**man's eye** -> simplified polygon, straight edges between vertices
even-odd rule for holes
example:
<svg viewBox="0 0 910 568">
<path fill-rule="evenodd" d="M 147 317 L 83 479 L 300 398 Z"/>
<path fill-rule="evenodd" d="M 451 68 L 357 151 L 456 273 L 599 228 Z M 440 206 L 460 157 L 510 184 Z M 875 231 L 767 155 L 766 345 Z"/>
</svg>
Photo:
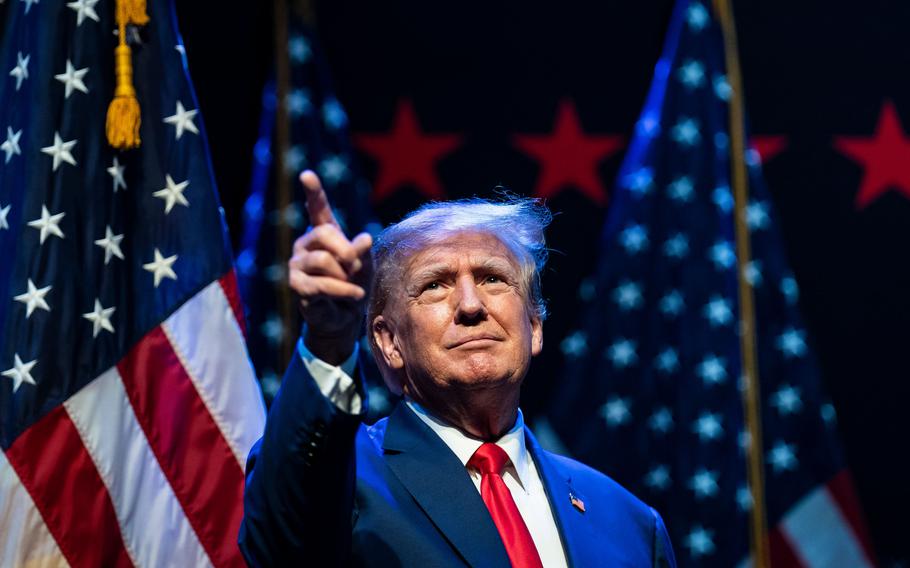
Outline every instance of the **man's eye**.
<svg viewBox="0 0 910 568">
<path fill-rule="evenodd" d="M 435 290 L 439 289 L 440 285 L 438 281 L 434 281 L 429 283 L 424 286 L 424 290 Z"/>
<path fill-rule="evenodd" d="M 503 282 L 503 279 L 497 276 L 493 275 L 489 275 L 485 277 L 484 282 L 493 284 L 494 283 L 499 283 Z"/>
</svg>

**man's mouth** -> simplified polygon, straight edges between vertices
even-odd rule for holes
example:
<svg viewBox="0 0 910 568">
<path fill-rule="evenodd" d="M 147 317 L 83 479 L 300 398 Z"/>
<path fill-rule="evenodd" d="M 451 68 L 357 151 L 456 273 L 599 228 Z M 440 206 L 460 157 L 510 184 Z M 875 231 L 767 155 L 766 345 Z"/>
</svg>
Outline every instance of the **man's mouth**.
<svg viewBox="0 0 910 568">
<path fill-rule="evenodd" d="M 483 334 L 475 334 L 463 337 L 448 346 L 449 349 L 453 349 L 466 346 L 473 347 L 480 347 L 485 344 L 498 342 L 502 341 L 502 338 L 494 334 L 485 333 Z"/>
</svg>

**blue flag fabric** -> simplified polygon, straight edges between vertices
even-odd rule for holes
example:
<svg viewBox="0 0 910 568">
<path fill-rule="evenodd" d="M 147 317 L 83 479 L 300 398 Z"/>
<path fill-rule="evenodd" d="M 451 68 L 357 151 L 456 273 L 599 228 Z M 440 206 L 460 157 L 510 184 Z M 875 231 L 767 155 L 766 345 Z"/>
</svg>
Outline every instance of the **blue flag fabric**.
<svg viewBox="0 0 910 568">
<path fill-rule="evenodd" d="M 581 327 L 562 342 L 567 364 L 561 394 L 548 415 L 549 423 L 575 456 L 611 475 L 654 507 L 665 517 L 681 566 L 735 566 L 749 556 L 749 512 L 751 508 L 745 449 L 750 443 L 743 417 L 738 278 L 745 278 L 754 288 L 761 397 L 766 504 L 775 565 L 811 565 L 846 553 L 824 533 L 849 534 L 844 540 L 862 566 L 870 558 L 836 437 L 835 412 L 824 395 L 809 336 L 798 311 L 798 286 L 787 265 L 770 197 L 763 182 L 757 152 L 747 152 L 750 195 L 746 212 L 753 256 L 746 264 L 735 253 L 734 200 L 730 185 L 729 85 L 726 79 L 723 36 L 707 5 L 699 1 L 678 1 L 648 97 L 618 179 L 618 186 L 604 229 L 597 272 L 580 291 L 588 303 Z M 838 495 L 840 500 L 816 504 L 819 490 Z"/>
<path fill-rule="evenodd" d="M 369 184 L 358 174 L 349 137 L 347 115 L 333 92 L 328 65 L 311 30 L 294 17 L 289 20 L 288 54 L 290 63 L 290 85 L 286 100 L 278 102 L 274 81 L 264 88 L 259 137 L 254 149 L 254 163 L 250 195 L 245 203 L 242 245 L 236 261 L 240 286 L 250 325 L 249 343 L 251 355 L 261 381 L 266 400 L 270 401 L 277 391 L 288 354 L 282 352 L 283 340 L 297 337 L 301 323 L 294 305 L 289 322 L 283 320 L 279 303 L 282 288 L 287 288 L 286 267 L 288 258 L 279 258 L 279 225 L 288 227 L 291 240 L 296 238 L 306 229 L 305 197 L 296 176 L 304 169 L 312 169 L 320 176 L 336 217 L 349 238 L 364 230 L 375 234 L 380 227 L 374 220 L 369 200 Z M 274 156 L 277 104 L 285 105 L 290 127 L 290 145 L 283 157 L 284 171 L 278 172 Z M 288 178 L 292 191 L 290 203 L 279 211 L 276 187 L 278 175 Z M 380 388 L 371 400 L 374 410 L 383 408 L 384 394 Z"/>
</svg>

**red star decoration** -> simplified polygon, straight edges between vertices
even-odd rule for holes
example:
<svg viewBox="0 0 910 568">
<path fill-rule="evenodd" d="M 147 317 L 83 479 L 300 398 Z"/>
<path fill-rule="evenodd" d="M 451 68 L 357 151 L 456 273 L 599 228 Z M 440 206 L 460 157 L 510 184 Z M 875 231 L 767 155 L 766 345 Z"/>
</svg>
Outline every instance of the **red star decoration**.
<svg viewBox="0 0 910 568">
<path fill-rule="evenodd" d="M 763 136 L 757 135 L 752 137 L 751 142 L 751 147 L 758 152 L 762 163 L 766 163 L 771 159 L 784 150 L 787 144 L 786 136 L 777 135 L 767 135 Z"/>
<path fill-rule="evenodd" d="M 542 164 L 534 195 L 543 198 L 552 197 L 569 188 L 576 189 L 596 204 L 602 206 L 606 204 L 606 189 L 599 179 L 597 168 L 598 162 L 623 148 L 622 137 L 615 135 L 587 135 L 582 130 L 574 106 L 570 100 L 566 99 L 559 103 L 553 131 L 548 135 L 538 135 L 524 134 L 514 136 L 514 143 L 526 153 L 536 158 Z"/>
<path fill-rule="evenodd" d="M 890 100 L 886 100 L 880 113 L 874 136 L 868 137 L 853 137 L 843 136 L 835 138 L 835 146 L 841 153 L 855 161 L 862 163 L 865 171 L 855 203 L 857 209 L 862 209 L 890 189 L 896 189 L 910 199 L 910 170 L 907 166 L 910 161 L 910 140 L 905 136 L 894 105 Z"/>
<path fill-rule="evenodd" d="M 382 134 L 359 134 L 354 136 L 355 143 L 360 149 L 369 154 L 378 162 L 378 172 L 373 187 L 373 200 L 379 201 L 388 197 L 404 186 L 412 186 L 428 199 L 445 199 L 445 194 L 435 170 L 436 163 L 444 154 L 448 153 L 461 143 L 462 136 L 458 134 L 426 134 L 421 130 L 416 114 L 410 101 L 403 98 L 399 103 L 390 132 Z"/>
</svg>

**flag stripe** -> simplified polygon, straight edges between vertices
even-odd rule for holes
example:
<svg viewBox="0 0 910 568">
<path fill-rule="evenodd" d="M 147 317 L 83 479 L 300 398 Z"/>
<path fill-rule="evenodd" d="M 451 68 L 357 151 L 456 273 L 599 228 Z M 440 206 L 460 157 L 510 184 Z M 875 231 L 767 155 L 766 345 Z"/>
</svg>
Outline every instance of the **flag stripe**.
<svg viewBox="0 0 910 568">
<path fill-rule="evenodd" d="M 771 566 L 785 568 L 800 568 L 806 565 L 796 552 L 788 537 L 779 528 L 769 532 L 769 543 Z"/>
<path fill-rule="evenodd" d="M 837 504 L 825 486 L 821 486 L 813 491 L 789 511 L 780 524 L 781 529 L 791 543 L 796 553 L 808 567 L 848 566 L 857 568 L 871 565 L 867 559 L 861 545 Z"/>
<path fill-rule="evenodd" d="M 58 406 L 17 438 L 7 451 L 7 458 L 33 499 L 47 526 L 69 563 L 75 566 L 134 566 L 133 562 L 122 539 L 114 509 L 107 491 L 91 458 L 85 448 L 75 427 L 62 406 Z"/>
<path fill-rule="evenodd" d="M 828 484 L 828 489 L 852 529 L 854 534 L 859 541 L 870 564 L 876 565 L 874 551 L 864 521 L 862 511 L 855 492 L 851 474 L 849 470 L 845 469 L 833 478 Z"/>
<path fill-rule="evenodd" d="M 211 566 L 211 562 L 184 514 L 182 508 L 159 465 L 137 420 L 116 368 L 111 368 L 64 403 L 66 409 L 109 492 L 124 539 L 134 553 L 137 563 L 142 566 L 169 566 L 188 565 L 200 567 Z"/>
<path fill-rule="evenodd" d="M 28 491 L 24 488 L 13 467 L 9 464 L 4 453 L 0 451 L 0 566 L 69 566 L 53 537 L 46 526 Z"/>
<path fill-rule="evenodd" d="M 230 447 L 241 470 L 252 446 L 264 430 L 265 416 L 261 393 L 248 357 L 243 336 L 228 298 L 219 282 L 213 282 L 186 303 L 166 320 L 162 326 L 187 374 L 194 384 L 199 395 Z"/>
<path fill-rule="evenodd" d="M 226 297 L 234 313 L 237 322 L 245 338 L 246 336 L 246 322 L 236 274 L 234 270 L 232 270 L 220 279 L 219 282 Z"/>
<path fill-rule="evenodd" d="M 160 465 L 213 564 L 217 566 L 244 565 L 235 539 L 225 535 L 237 535 L 242 512 L 243 474 L 234 454 L 216 425 L 163 330 L 159 326 L 145 336 L 117 366 L 139 422 Z"/>
</svg>

